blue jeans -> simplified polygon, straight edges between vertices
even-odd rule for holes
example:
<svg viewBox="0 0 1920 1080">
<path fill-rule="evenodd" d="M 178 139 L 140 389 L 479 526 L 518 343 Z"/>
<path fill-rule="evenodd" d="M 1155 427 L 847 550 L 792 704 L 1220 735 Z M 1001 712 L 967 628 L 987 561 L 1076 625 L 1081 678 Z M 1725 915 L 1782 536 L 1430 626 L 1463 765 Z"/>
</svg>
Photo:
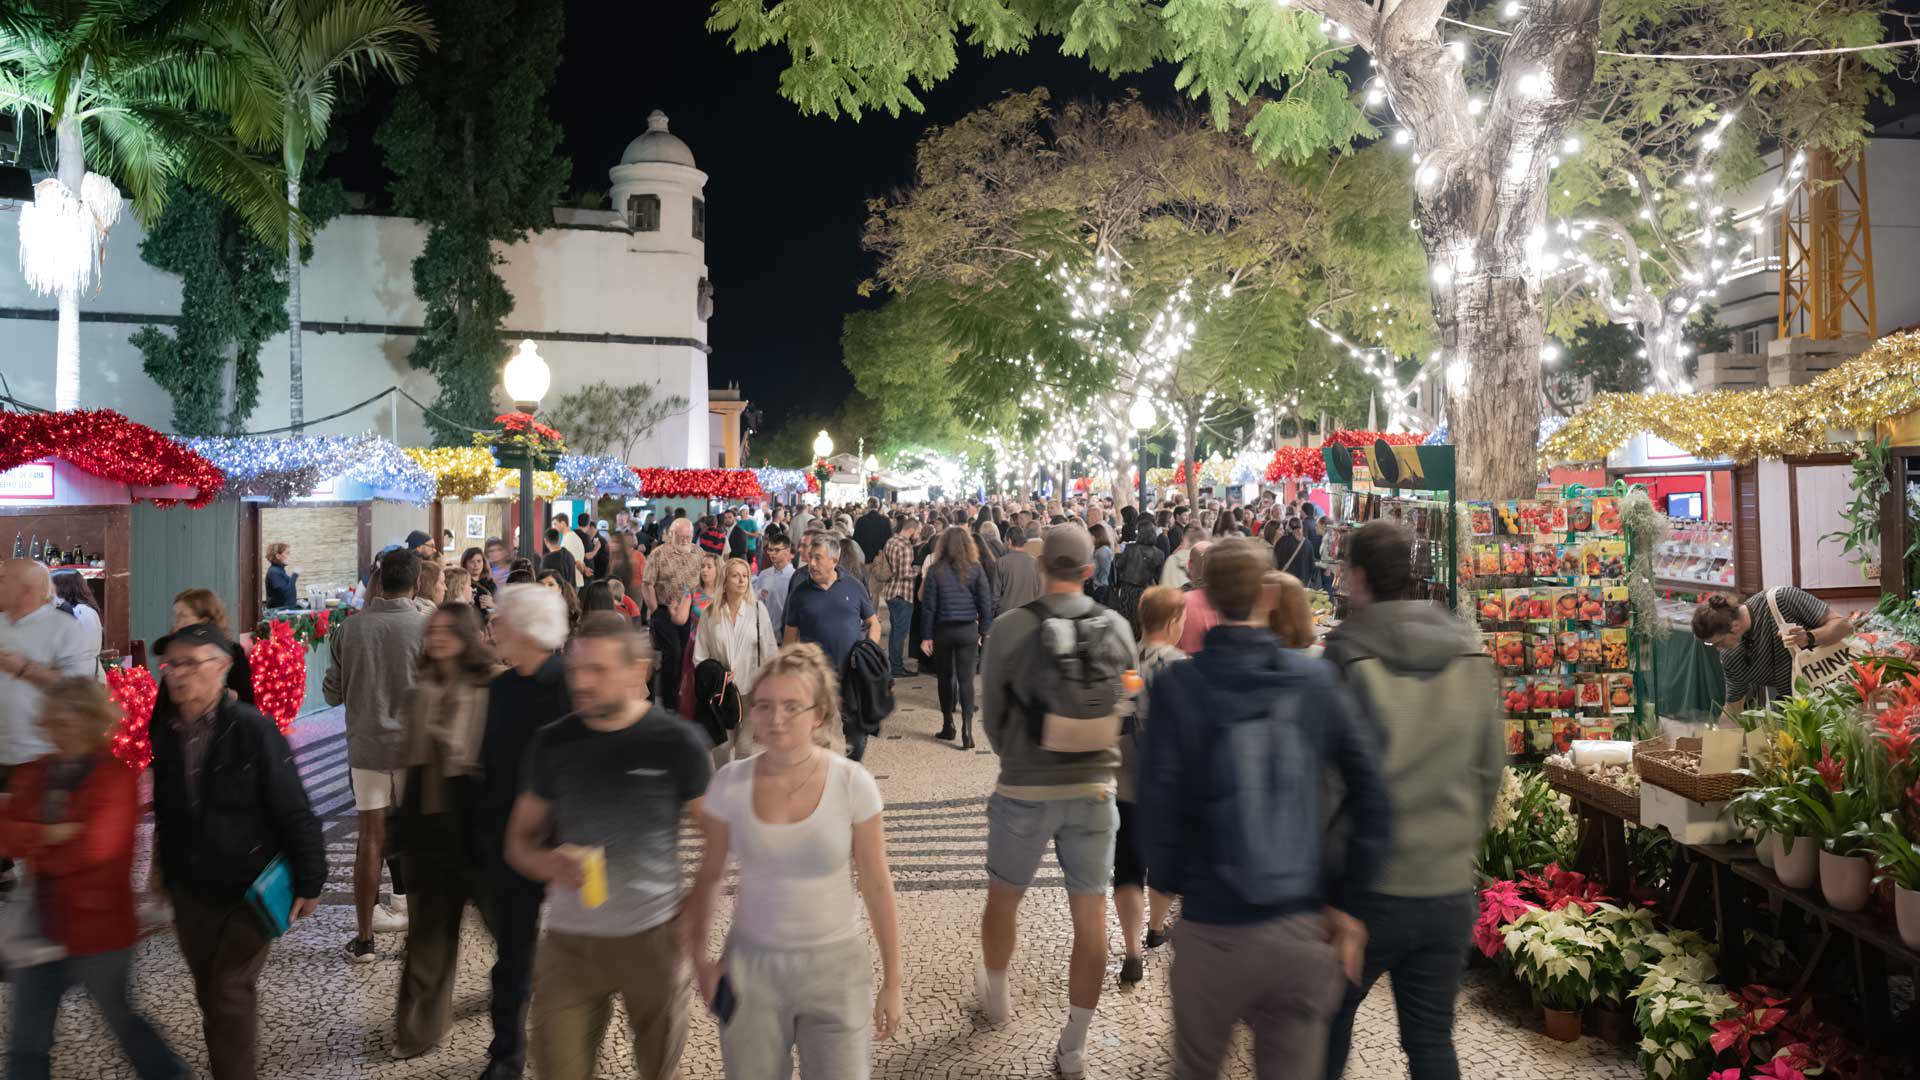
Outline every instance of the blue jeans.
<svg viewBox="0 0 1920 1080">
<path fill-rule="evenodd" d="M 132 948 L 71 958 L 13 970 L 8 1061 L 8 1080 L 46 1080 L 50 1075 L 50 1059 L 55 1023 L 61 1001 L 67 989 L 77 983 L 85 989 L 141 1080 L 169 1080 L 190 1076 L 183 1062 L 175 1055 L 145 1018 L 131 1009 L 129 988 Z"/>
<path fill-rule="evenodd" d="M 913 604 L 911 600 L 890 597 L 886 602 L 889 616 L 889 640 L 888 651 L 892 676 L 903 677 L 909 674 L 906 667 L 907 646 L 913 627 Z"/>
<path fill-rule="evenodd" d="M 1452 1038 L 1455 1001 L 1478 907 L 1473 892 L 1449 896 L 1413 898 L 1368 894 L 1348 913 L 1364 922 L 1368 932 L 1363 979 L 1358 987 L 1350 986 L 1332 1027 L 1326 1060 L 1326 1078 L 1338 1080 L 1345 1067 L 1357 1008 L 1382 974 L 1391 974 L 1401 1044 L 1408 1057 L 1411 1080 L 1457 1080 L 1460 1074 Z"/>
</svg>

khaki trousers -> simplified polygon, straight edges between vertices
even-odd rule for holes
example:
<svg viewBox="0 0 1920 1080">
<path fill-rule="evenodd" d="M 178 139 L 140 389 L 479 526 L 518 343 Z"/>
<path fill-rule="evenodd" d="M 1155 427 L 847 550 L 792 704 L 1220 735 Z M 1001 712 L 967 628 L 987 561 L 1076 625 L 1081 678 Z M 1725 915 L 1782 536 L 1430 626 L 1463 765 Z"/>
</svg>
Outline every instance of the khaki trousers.
<svg viewBox="0 0 1920 1080">
<path fill-rule="evenodd" d="M 613 995 L 620 995 L 627 1011 L 633 1039 L 634 1075 L 643 1080 L 676 1080 L 686 1040 L 692 978 L 677 941 L 678 918 L 628 937 L 595 937 L 547 931 L 540 941 L 535 960 L 531 1045 L 535 1075 L 542 1080 L 593 1080 L 598 1052 L 611 1018 Z"/>
<path fill-rule="evenodd" d="M 1222 926 L 1180 920 L 1173 928 L 1174 961 L 1170 979 L 1174 1028 L 1173 1076 L 1178 1080 L 1213 1080 L 1218 1077 L 1237 1022 L 1246 1021 L 1253 1035 L 1255 1076 L 1262 1080 L 1295 1080 L 1322 1075 L 1330 1026 L 1342 996 L 1345 980 L 1333 945 L 1325 937 L 1323 916 L 1316 911 L 1246 925 Z"/>
</svg>

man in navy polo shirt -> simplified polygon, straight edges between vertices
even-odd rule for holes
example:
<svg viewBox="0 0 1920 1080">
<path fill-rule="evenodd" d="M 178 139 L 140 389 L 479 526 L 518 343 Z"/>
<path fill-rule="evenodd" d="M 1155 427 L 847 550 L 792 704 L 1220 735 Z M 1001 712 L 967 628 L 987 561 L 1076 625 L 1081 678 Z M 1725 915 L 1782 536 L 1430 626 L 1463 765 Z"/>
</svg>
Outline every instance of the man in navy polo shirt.
<svg viewBox="0 0 1920 1080">
<path fill-rule="evenodd" d="M 879 627 L 869 593 L 857 579 L 837 572 L 842 541 L 824 532 L 814 538 L 807 552 L 807 576 L 795 575 L 796 583 L 786 605 L 784 640 L 789 643 L 802 642 L 817 644 L 844 681 L 846 658 L 862 635 L 877 643 L 880 639 Z M 868 736 L 863 726 L 842 716 L 849 759 L 861 760 Z"/>
</svg>

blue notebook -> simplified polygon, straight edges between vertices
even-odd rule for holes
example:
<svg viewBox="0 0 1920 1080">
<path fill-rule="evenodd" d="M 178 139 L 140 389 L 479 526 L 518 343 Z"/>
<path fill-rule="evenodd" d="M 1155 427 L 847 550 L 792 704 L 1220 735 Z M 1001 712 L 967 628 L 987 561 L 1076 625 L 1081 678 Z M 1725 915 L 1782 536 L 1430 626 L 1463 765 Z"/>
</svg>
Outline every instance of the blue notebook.
<svg viewBox="0 0 1920 1080">
<path fill-rule="evenodd" d="M 276 938 L 287 932 L 293 900 L 290 869 L 284 857 L 276 856 L 249 887 L 247 894 L 249 903 L 260 917 L 269 935 Z"/>
</svg>

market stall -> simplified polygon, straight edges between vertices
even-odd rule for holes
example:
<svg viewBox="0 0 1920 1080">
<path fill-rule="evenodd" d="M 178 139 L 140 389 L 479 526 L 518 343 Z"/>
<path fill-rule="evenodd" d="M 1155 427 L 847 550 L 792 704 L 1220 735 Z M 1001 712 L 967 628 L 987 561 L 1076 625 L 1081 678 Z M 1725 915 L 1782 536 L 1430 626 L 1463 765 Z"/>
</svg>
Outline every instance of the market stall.
<svg viewBox="0 0 1920 1080">
<path fill-rule="evenodd" d="M 125 653 L 134 639 L 135 591 L 151 583 L 141 581 L 135 567 L 135 506 L 177 521 L 189 516 L 187 511 L 165 509 L 181 502 L 202 507 L 220 493 L 226 479 L 213 463 L 171 438 L 108 410 L 55 413 L 0 413 L 0 527 L 13 533 L 6 550 L 14 557 L 36 558 L 55 571 L 71 570 L 83 576 L 99 603 L 105 647 L 112 653 Z"/>
</svg>

